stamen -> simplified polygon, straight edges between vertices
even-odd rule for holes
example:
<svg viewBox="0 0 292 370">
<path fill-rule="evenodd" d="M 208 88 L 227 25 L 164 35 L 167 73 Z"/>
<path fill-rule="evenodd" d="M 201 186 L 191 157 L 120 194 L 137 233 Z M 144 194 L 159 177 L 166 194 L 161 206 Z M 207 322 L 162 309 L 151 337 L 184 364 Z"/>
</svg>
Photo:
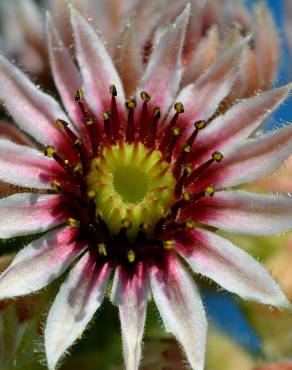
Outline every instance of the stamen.
<svg viewBox="0 0 292 370">
<path fill-rule="evenodd" d="M 171 139 L 170 139 L 166 149 L 165 158 L 166 161 L 171 162 L 172 154 L 173 156 L 173 151 L 178 139 L 181 134 L 181 129 L 177 127 L 173 127 L 171 131 L 172 131 L 172 134 Z"/>
<path fill-rule="evenodd" d="M 185 227 L 189 230 L 193 230 L 195 227 L 195 223 L 191 220 L 186 220 L 185 223 Z"/>
<path fill-rule="evenodd" d="M 96 197 L 96 192 L 93 190 L 91 190 L 87 192 L 87 197 L 90 199 L 92 199 Z"/>
<path fill-rule="evenodd" d="M 113 143 L 113 137 L 111 127 L 110 121 L 111 113 L 111 112 L 106 111 L 108 112 L 104 112 L 103 116 L 104 128 L 104 132 L 106 136 L 107 139 L 112 143 Z"/>
<path fill-rule="evenodd" d="M 170 122 L 168 126 L 165 130 L 164 136 L 162 141 L 159 147 L 160 152 L 164 152 L 167 146 L 171 132 L 172 128 L 176 126 L 179 114 L 183 113 L 184 111 L 184 107 L 182 103 L 181 102 L 177 102 L 176 104 L 175 102 L 174 108 L 176 111 L 175 115 L 174 116 Z"/>
<path fill-rule="evenodd" d="M 110 85 L 110 92 L 112 96 L 111 103 L 111 114 L 112 112 L 110 119 L 111 129 L 114 141 L 118 140 L 119 136 L 120 128 L 121 127 L 120 120 L 117 107 L 116 98 L 117 94 L 117 90 L 115 85 Z"/>
<path fill-rule="evenodd" d="M 161 116 L 160 108 L 158 107 L 156 107 L 153 112 L 153 117 L 150 132 L 148 132 L 148 135 L 145 141 L 145 145 L 150 148 L 153 148 L 155 144 L 157 133 L 158 126 L 158 122 Z"/>
<path fill-rule="evenodd" d="M 207 124 L 205 120 L 199 120 L 201 121 L 196 121 L 194 124 L 195 129 L 186 142 L 179 156 L 175 165 L 173 173 L 175 178 L 177 178 L 180 176 L 181 170 L 187 158 L 192 151 L 192 147 L 197 136 L 200 130 L 201 130 L 206 127 Z"/>
<path fill-rule="evenodd" d="M 59 193 L 63 192 L 62 191 L 62 187 L 60 183 L 56 180 L 54 180 L 51 184 L 52 188 Z"/>
<path fill-rule="evenodd" d="M 128 116 L 126 134 L 126 140 L 128 143 L 132 143 L 134 140 L 135 136 L 134 117 L 134 110 L 136 107 L 136 101 L 132 99 L 133 100 L 129 100 L 126 104 L 126 106 L 128 110 Z"/>
<path fill-rule="evenodd" d="M 135 251 L 131 249 L 130 249 L 127 254 L 127 258 L 130 263 L 133 263 L 135 261 L 136 257 Z"/>
<path fill-rule="evenodd" d="M 107 252 L 106 245 L 105 243 L 101 243 L 99 244 L 98 245 L 98 251 L 99 255 L 106 257 L 107 256 Z"/>
<path fill-rule="evenodd" d="M 219 162 L 223 159 L 223 155 L 219 152 L 214 152 L 211 159 L 204 163 L 193 171 L 190 175 L 185 181 L 184 186 L 187 186 L 200 177 L 214 162 Z"/>
<path fill-rule="evenodd" d="M 143 142 L 144 143 L 147 136 L 149 127 L 148 126 L 148 103 L 150 100 L 150 96 L 144 91 L 142 91 L 141 94 L 141 98 L 143 101 L 142 111 L 141 114 L 139 132 L 139 140 Z"/>
<path fill-rule="evenodd" d="M 192 165 L 187 165 L 184 170 L 182 175 L 178 181 L 175 188 L 175 195 L 176 197 L 180 197 L 182 193 L 185 180 L 191 173 L 192 171 Z"/>
</svg>

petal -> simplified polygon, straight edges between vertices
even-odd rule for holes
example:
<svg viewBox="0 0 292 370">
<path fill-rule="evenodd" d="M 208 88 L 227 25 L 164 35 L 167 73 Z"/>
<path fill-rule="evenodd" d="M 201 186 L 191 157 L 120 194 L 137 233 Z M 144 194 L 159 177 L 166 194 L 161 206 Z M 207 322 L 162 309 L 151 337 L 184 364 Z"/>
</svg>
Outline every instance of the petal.
<svg viewBox="0 0 292 370">
<path fill-rule="evenodd" d="M 66 220 L 65 212 L 60 208 L 61 196 L 48 194 L 39 194 L 21 193 L 19 194 L 15 194 L 5 198 L 0 199 L 0 238 L 8 238 L 36 233 L 43 232 L 62 223 Z"/>
<path fill-rule="evenodd" d="M 0 120 L 0 136 L 1 138 L 5 138 L 16 143 L 23 145 L 27 145 L 32 147 L 33 145 L 32 141 L 23 133 L 15 126 L 11 124 L 11 122 L 4 120 Z"/>
<path fill-rule="evenodd" d="M 210 156 L 213 151 L 231 147 L 234 146 L 254 133 L 268 116 L 287 98 L 288 94 L 292 87 L 292 83 L 283 87 L 268 91 L 254 97 L 242 101 L 236 104 L 223 115 L 216 118 L 199 134 L 196 140 L 195 149 L 198 156 L 202 160 L 207 157 Z"/>
<path fill-rule="evenodd" d="M 20 128 L 38 141 L 44 145 L 53 145 L 70 159 L 72 156 L 72 149 L 64 135 L 61 135 L 56 127 L 55 122 L 58 118 L 69 121 L 59 105 L 52 97 L 42 92 L 30 81 L 26 75 L 0 55 L 0 97 L 4 102 L 7 109 Z"/>
<path fill-rule="evenodd" d="M 255 5 L 254 30 L 253 29 L 255 44 L 255 50 L 259 66 L 260 64 L 261 84 L 263 89 L 267 89 L 274 80 L 276 76 L 280 60 L 280 42 L 279 37 L 274 21 L 273 17 L 267 6 L 264 2 L 260 2 Z"/>
<path fill-rule="evenodd" d="M 94 314 L 101 304 L 103 300 L 106 287 L 111 273 L 111 269 L 107 263 L 100 265 L 96 264 L 96 256 L 88 252 L 82 258 L 72 269 L 62 285 L 50 310 L 47 320 L 45 331 L 45 349 L 47 357 L 48 367 L 50 370 L 54 370 L 59 359 L 64 353 L 83 332 Z"/>
<path fill-rule="evenodd" d="M 138 94 L 142 91 L 146 91 L 150 96 L 155 105 L 161 108 L 162 112 L 166 113 L 174 99 L 179 87 L 182 75 L 182 67 L 181 58 L 186 29 L 190 15 L 190 5 L 188 4 L 182 13 L 161 37 L 150 58 L 145 73 L 137 90 Z"/>
<path fill-rule="evenodd" d="M 112 293 L 112 301 L 119 306 L 120 319 L 122 331 L 124 357 L 127 370 L 138 370 L 141 356 L 141 343 L 143 335 L 146 313 L 147 302 L 150 295 L 148 281 L 146 277 L 145 269 L 141 263 L 135 269 L 134 274 L 121 267 L 117 267 L 115 274 Z"/>
<path fill-rule="evenodd" d="M 207 34 L 203 37 L 194 51 L 186 71 L 185 72 L 183 77 L 183 81 L 184 85 L 191 83 L 202 75 L 209 66 L 214 63 L 217 57 L 219 46 L 219 40 L 218 29 L 216 25 L 211 27 Z"/>
<path fill-rule="evenodd" d="M 81 74 L 83 79 L 83 86 L 86 100 L 95 114 L 101 117 L 104 112 L 110 109 L 111 96 L 109 90 L 110 85 L 114 84 L 118 90 L 117 103 L 121 111 L 124 112 L 124 105 L 125 101 L 123 89 L 120 79 L 111 58 L 106 50 L 105 46 L 96 33 L 93 28 L 79 12 L 75 8 L 71 7 L 71 20 L 74 36 L 77 54 L 76 55 L 79 65 Z"/>
<path fill-rule="evenodd" d="M 0 299 L 4 299 L 29 294 L 38 290 L 49 284 L 63 273 L 74 260 L 82 250 L 83 246 L 76 240 L 77 231 L 72 228 L 64 228 L 64 229 L 51 232 L 47 234 L 43 237 L 31 243 L 17 254 L 12 263 L 0 276 Z"/>
<path fill-rule="evenodd" d="M 292 152 L 292 124 L 286 127 L 245 141 L 228 152 L 224 153 L 224 157 L 223 161 L 212 166 L 205 172 L 203 177 L 198 183 L 193 185 L 196 191 L 201 191 L 211 184 L 217 188 L 235 186 L 240 184 L 252 182 L 269 174 L 278 169 L 281 165 L 289 156 Z"/>
<path fill-rule="evenodd" d="M 184 240 L 177 242 L 176 249 L 190 265 L 194 272 L 199 273 L 213 280 L 225 289 L 240 296 L 244 299 L 252 300 L 278 307 L 289 307 L 290 304 L 279 286 L 263 266 L 243 250 L 234 245 L 229 241 L 209 231 L 200 229 L 196 229 L 188 238 L 188 243 Z"/>
<path fill-rule="evenodd" d="M 207 119 L 213 115 L 217 109 L 219 104 L 229 93 L 236 77 L 236 70 L 235 68 L 241 56 L 247 45 L 249 38 L 246 38 L 243 42 L 239 43 L 229 51 L 225 53 L 194 83 L 187 86 L 181 91 L 176 100 L 183 102 L 185 108 L 185 112 L 183 115 L 183 120 L 193 127 L 193 122 L 203 119 Z"/>
<path fill-rule="evenodd" d="M 223 191 L 217 193 L 212 197 L 205 197 L 186 209 L 183 213 L 183 217 L 190 217 L 195 220 L 228 232 L 252 235 L 271 235 L 280 233 L 292 229 L 292 197 L 276 195 L 267 195 L 241 191 Z"/>
<path fill-rule="evenodd" d="M 69 51 L 61 39 L 57 29 L 54 24 L 50 13 L 47 13 L 46 26 L 48 42 L 48 47 L 50 62 L 55 84 L 58 90 L 63 103 L 72 121 L 78 128 L 86 138 L 86 133 L 87 131 L 81 117 L 80 109 L 75 100 L 75 96 L 76 90 L 82 86 L 81 78 L 78 69 L 74 63 Z"/>
<path fill-rule="evenodd" d="M 0 180 L 16 185 L 29 188 L 46 189 L 50 189 L 52 181 L 59 177 L 64 176 L 64 173 L 54 160 L 46 157 L 38 151 L 27 146 L 16 144 L 4 139 L 0 139 Z"/>
<path fill-rule="evenodd" d="M 149 274 L 150 284 L 153 295 L 155 301 L 167 331 L 172 332 L 185 350 L 188 360 L 194 370 L 203 370 L 204 366 L 204 359 L 206 342 L 207 324 L 204 310 L 199 293 L 192 278 L 174 256 L 170 255 L 163 267 L 157 265 L 151 266 Z"/>
</svg>

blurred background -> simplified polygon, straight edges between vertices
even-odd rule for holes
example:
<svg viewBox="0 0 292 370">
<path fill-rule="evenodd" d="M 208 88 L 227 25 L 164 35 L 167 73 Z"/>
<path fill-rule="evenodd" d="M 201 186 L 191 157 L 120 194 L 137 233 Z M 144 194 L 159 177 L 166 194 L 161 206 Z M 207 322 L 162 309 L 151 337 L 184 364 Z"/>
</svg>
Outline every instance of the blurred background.
<svg viewBox="0 0 292 370">
<path fill-rule="evenodd" d="M 253 303 L 244 302 L 207 281 L 195 276 L 196 280 L 202 293 L 209 321 L 209 335 L 206 370 L 292 370 L 292 314 Z M 54 285 L 41 294 L 11 302 L 0 302 L 0 370 L 46 370 L 42 345 L 42 332 L 47 309 L 59 284 L 58 280 Z M 121 350 L 120 327 L 117 310 L 107 299 L 88 329 L 73 348 L 61 367 L 62 370 L 116 370 L 123 369 Z M 48 90 L 53 89 L 47 74 L 45 43 L 40 42 L 40 33 L 34 21 L 39 15 L 35 12 L 36 7 L 30 8 L 31 24 L 16 24 L 15 18 L 20 3 L 8 10 L 9 0 L 0 0 L 0 48 L 22 65 L 32 75 L 34 80 Z M 262 261 L 280 283 L 288 296 L 292 301 L 292 235 L 288 233 L 275 237 L 264 237 L 252 238 L 224 235 Z M 149 305 L 144 343 L 143 370 L 179 370 L 187 367 L 185 360 L 172 336 L 166 334 L 154 304 Z M 267 3 L 274 17 L 280 37 L 281 45 L 281 61 L 275 85 L 282 85 L 292 80 L 292 50 L 288 48 L 292 41 L 292 17 L 289 21 L 285 0 L 269 0 Z M 292 157 L 277 173 L 249 187 L 254 191 L 267 191 L 292 192 Z M 29 238 L 0 241 L 0 271 L 11 261 L 11 252 L 16 251 L 29 242 Z M 266 123 L 263 129 L 268 130 L 287 124 L 292 121 L 292 103 L 291 98 Z M 33 37 L 25 38 L 21 27 L 30 30 Z M 247 0 L 246 5 L 251 8 L 256 1 Z M 5 112 L 1 111 L 2 119 L 7 119 Z M 43 8 L 45 3 L 38 2 Z"/>
</svg>

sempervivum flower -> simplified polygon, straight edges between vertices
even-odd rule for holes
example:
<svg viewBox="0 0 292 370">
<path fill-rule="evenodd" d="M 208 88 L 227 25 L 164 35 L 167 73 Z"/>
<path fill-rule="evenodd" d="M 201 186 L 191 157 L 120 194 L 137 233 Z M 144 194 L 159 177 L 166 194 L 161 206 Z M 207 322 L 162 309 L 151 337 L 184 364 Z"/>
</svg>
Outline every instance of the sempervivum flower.
<svg viewBox="0 0 292 370">
<path fill-rule="evenodd" d="M 91 26 L 76 9 L 71 8 L 71 20 L 79 69 L 75 65 L 49 17 L 47 23 L 50 60 L 55 81 L 70 119 L 55 100 L 33 85 L 24 74 L 4 58 L 0 58 L 0 96 L 19 127 L 34 139 L 36 148 L 16 144 L 4 139 L 0 139 L 0 179 L 20 187 L 19 193 L 0 200 L 0 234 L 2 238 L 44 232 L 43 236 L 19 252 L 9 267 L 0 277 L 0 299 L 29 294 L 42 288 L 58 277 L 74 263 L 50 310 L 45 330 L 45 346 L 49 369 L 54 369 L 60 357 L 82 332 L 102 302 L 112 271 L 114 275 L 111 299 L 119 307 L 125 360 L 128 370 L 138 369 L 147 302 L 153 296 L 166 328 L 175 335 L 185 351 L 192 368 L 203 369 L 206 338 L 206 318 L 197 288 L 186 266 L 216 282 L 224 288 L 245 298 L 280 307 L 287 307 L 289 303 L 277 284 L 258 262 L 216 233 L 217 229 L 237 233 L 257 235 L 279 233 L 292 227 L 292 201 L 289 197 L 252 194 L 232 187 L 257 179 L 276 169 L 292 150 L 292 126 L 261 136 L 252 136 L 263 121 L 287 96 L 291 86 L 284 86 L 238 102 L 224 114 L 214 117 L 220 103 L 230 92 L 237 75 L 236 66 L 248 47 L 249 37 L 234 45 L 194 82 L 179 90 L 182 74 L 182 52 L 190 11 L 188 5 L 171 26 L 162 34 L 147 63 L 143 77 L 135 89 L 135 95 L 126 99 L 120 77 L 105 47 Z"/>
</svg>

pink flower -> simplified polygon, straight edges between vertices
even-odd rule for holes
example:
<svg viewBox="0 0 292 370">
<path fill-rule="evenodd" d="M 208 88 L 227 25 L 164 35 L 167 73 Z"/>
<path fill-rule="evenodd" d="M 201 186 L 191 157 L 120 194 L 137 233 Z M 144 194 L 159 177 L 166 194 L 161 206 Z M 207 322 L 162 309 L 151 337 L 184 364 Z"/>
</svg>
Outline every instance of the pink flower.
<svg viewBox="0 0 292 370">
<path fill-rule="evenodd" d="M 135 86 L 135 95 L 126 99 L 121 79 L 104 45 L 92 27 L 77 10 L 71 8 L 71 20 L 79 70 L 76 66 L 49 16 L 47 22 L 50 61 L 55 82 L 68 116 L 54 98 L 41 91 L 23 73 L 4 58 L 0 57 L 0 96 L 19 128 L 33 138 L 37 148 L 17 144 L 5 139 L 0 139 L 0 179 L 19 187 L 19 193 L 0 200 L 0 237 L 5 238 L 42 232 L 44 236 L 24 248 L 0 277 L 0 299 L 30 294 L 42 288 L 61 275 L 75 262 L 59 291 L 49 313 L 45 330 L 45 347 L 49 369 L 54 369 L 59 359 L 83 331 L 102 302 L 111 276 L 114 271 L 111 301 L 119 307 L 125 362 L 128 370 L 138 369 L 141 353 L 141 344 L 148 300 L 153 296 L 167 330 L 173 333 L 184 349 L 191 367 L 197 370 L 203 370 L 207 328 L 206 318 L 198 290 L 189 270 L 210 278 L 224 288 L 244 298 L 279 307 L 289 307 L 289 302 L 275 281 L 256 260 L 216 233 L 217 229 L 243 234 L 264 235 L 279 233 L 292 228 L 292 199 L 286 196 L 260 195 L 233 188 L 262 177 L 275 170 L 292 151 L 292 126 L 260 136 L 254 135 L 262 123 L 287 97 L 291 85 L 275 89 L 236 103 L 222 115 L 217 107 L 231 91 L 236 80 L 239 62 L 248 49 L 249 37 L 232 44 L 211 66 L 194 81 L 180 89 L 183 76 L 182 54 L 190 12 L 188 4 L 172 25 L 159 35 L 154 49 L 143 66 L 144 74 Z"/>
</svg>

